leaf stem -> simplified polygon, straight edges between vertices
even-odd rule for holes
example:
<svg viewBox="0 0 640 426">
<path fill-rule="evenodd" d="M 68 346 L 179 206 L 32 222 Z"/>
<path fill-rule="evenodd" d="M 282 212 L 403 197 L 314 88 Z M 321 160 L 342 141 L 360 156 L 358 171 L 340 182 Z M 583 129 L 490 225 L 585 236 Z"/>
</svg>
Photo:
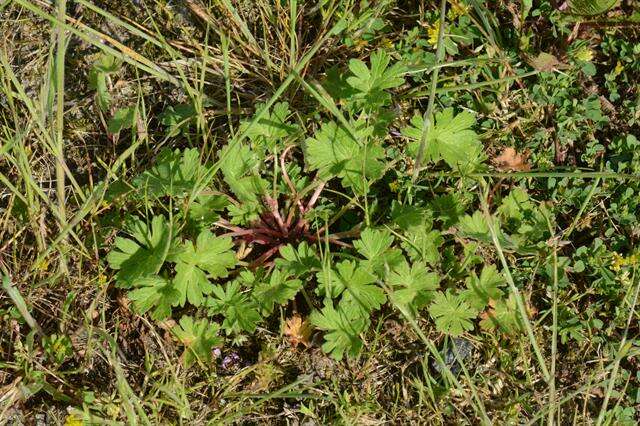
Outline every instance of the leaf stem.
<svg viewBox="0 0 640 426">
<path fill-rule="evenodd" d="M 545 381 L 548 383 L 550 382 L 550 374 L 548 370 L 543 356 L 534 334 L 533 329 L 526 310 L 522 295 L 516 286 L 512 276 L 500 242 L 498 238 L 491 214 L 490 215 L 487 199 L 487 194 L 488 188 L 485 181 L 481 181 L 484 192 L 480 194 L 481 206 L 483 212 L 491 235 L 492 240 L 497 252 L 502 265 L 504 269 L 505 277 L 516 300 L 516 304 L 531 345 L 534 351 Z"/>
<path fill-rule="evenodd" d="M 58 0 L 57 5 L 57 19 L 61 24 L 56 24 L 57 38 L 57 45 L 55 63 L 55 75 L 56 97 L 56 116 L 55 139 L 56 143 L 55 148 L 57 159 L 55 167 L 56 181 L 56 193 L 58 208 L 60 219 L 60 229 L 63 230 L 67 224 L 66 216 L 65 175 L 64 142 L 63 134 L 64 122 L 64 89 L 65 73 L 64 75 L 66 45 L 64 24 L 66 16 L 66 0 Z M 64 273 L 68 271 L 65 255 L 61 253 L 59 261 L 60 270 Z"/>
<path fill-rule="evenodd" d="M 558 325 L 558 239 L 555 235 L 554 228 L 546 209 L 541 209 L 546 220 L 549 230 L 553 247 L 553 254 L 552 252 L 553 262 L 552 266 L 553 268 L 552 321 L 551 365 L 550 368 L 549 395 L 548 399 L 549 403 L 548 424 L 553 426 L 556 413 L 556 387 L 555 378 L 557 357 Z"/>
<path fill-rule="evenodd" d="M 631 306 L 629 315 L 623 336 L 616 354 L 611 375 L 609 379 L 606 393 L 596 422 L 596 426 L 600 426 L 603 422 L 606 414 L 609 401 L 614 389 L 615 383 L 620 365 L 621 360 L 630 348 L 627 344 L 628 333 L 634 316 L 640 290 L 640 282 L 636 286 Z M 637 268 L 634 268 L 631 280 L 631 288 L 636 280 L 636 276 Z"/>
<path fill-rule="evenodd" d="M 440 7 L 440 12 L 438 38 L 436 54 L 436 61 L 435 66 L 432 72 L 430 92 L 427 108 L 423 116 L 423 121 L 424 125 L 422 131 L 419 147 L 415 163 L 411 181 L 412 185 L 417 179 L 424 155 L 427 140 L 427 136 L 431 125 L 436 93 L 439 70 L 440 70 L 439 64 L 442 60 L 444 55 L 444 29 L 446 25 L 445 17 L 447 0 L 441 0 Z"/>
<path fill-rule="evenodd" d="M 423 177 L 448 178 L 446 177 L 456 178 L 470 178 L 474 179 L 486 177 L 519 179 L 524 178 L 563 178 L 586 179 L 616 179 L 623 180 L 640 181 L 640 176 L 631 174 L 627 174 L 612 172 L 573 171 L 567 172 L 545 172 L 535 172 L 492 172 L 470 173 L 466 174 L 455 171 L 435 171 L 423 173 Z"/>
<path fill-rule="evenodd" d="M 562 239 L 567 239 L 572 233 L 582 218 L 582 216 L 587 206 L 593 197 L 596 191 L 602 177 L 597 177 L 590 190 L 587 196 L 583 202 L 580 208 L 573 221 L 569 227 L 565 232 Z"/>
</svg>

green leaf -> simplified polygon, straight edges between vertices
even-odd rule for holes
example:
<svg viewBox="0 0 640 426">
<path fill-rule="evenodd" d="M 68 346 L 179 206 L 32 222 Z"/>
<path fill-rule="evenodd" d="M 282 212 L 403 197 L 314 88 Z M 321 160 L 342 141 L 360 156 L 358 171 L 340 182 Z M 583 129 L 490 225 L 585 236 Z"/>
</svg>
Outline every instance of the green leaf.
<svg viewBox="0 0 640 426">
<path fill-rule="evenodd" d="M 228 334 L 237 334 L 243 331 L 253 333 L 258 323 L 261 319 L 257 305 L 248 298 L 248 296 L 241 291 L 239 280 L 234 280 L 226 285 L 226 289 L 218 285 L 213 286 L 212 295 L 207 300 L 206 305 L 209 309 L 209 313 L 213 315 L 221 313 L 224 317 L 224 321 L 222 327 Z"/>
<path fill-rule="evenodd" d="M 117 110 L 109 121 L 107 125 L 107 129 L 109 133 L 113 134 L 118 133 L 123 130 L 133 127 L 136 121 L 137 113 L 137 106 L 129 106 L 131 107 L 122 108 Z"/>
<path fill-rule="evenodd" d="M 315 291 L 321 295 L 325 295 L 326 289 L 329 288 L 331 298 L 338 298 L 342 293 L 345 303 L 359 306 L 360 310 L 368 306 L 372 308 L 379 305 L 385 301 L 384 292 L 378 286 L 372 285 L 377 279 L 365 268 L 352 261 L 345 260 L 335 265 L 335 267 L 326 271 L 321 271 L 316 274 L 318 285 Z M 352 289 L 348 292 L 344 292 L 348 287 Z M 362 300 L 359 296 L 362 291 Z"/>
<path fill-rule="evenodd" d="M 197 111 L 193 104 L 181 104 L 174 106 L 170 106 L 161 113 L 159 117 L 160 121 L 166 128 L 166 135 L 169 137 L 175 137 L 195 122 L 195 118 L 197 117 Z"/>
<path fill-rule="evenodd" d="M 227 145 L 220 151 L 220 157 L 225 157 L 225 161 L 222 162 L 221 168 L 225 181 L 240 202 L 245 204 L 245 208 L 260 209 L 259 201 L 261 196 L 265 191 L 268 186 L 267 182 L 259 176 L 259 172 L 264 165 L 256 152 L 252 151 L 250 147 L 246 145 L 237 144 L 234 146 Z"/>
<path fill-rule="evenodd" d="M 383 50 L 378 50 L 371 55 L 370 61 L 371 69 L 368 68 L 365 63 L 358 59 L 351 59 L 349 62 L 349 68 L 353 75 L 345 80 L 351 87 L 357 91 L 356 98 L 360 98 L 363 102 L 363 107 L 369 110 L 388 104 L 390 100 L 390 95 L 383 90 L 398 87 L 404 83 L 404 73 L 406 69 L 401 63 L 397 63 L 389 68 L 390 58 Z"/>
<path fill-rule="evenodd" d="M 428 131 L 425 150 L 425 159 L 435 162 L 443 160 L 453 169 L 466 169 L 479 161 L 482 151 L 482 145 L 477 134 L 471 128 L 475 123 L 475 118 L 471 113 L 465 112 L 455 115 L 452 107 L 435 114 L 435 123 Z M 413 156 L 417 155 L 424 126 L 424 121 L 422 115 L 415 115 L 411 120 L 411 126 L 403 129 L 401 133 L 413 141 L 408 145 L 409 153 Z"/>
<path fill-rule="evenodd" d="M 332 274 L 333 288 L 345 288 L 339 305 L 347 310 L 361 311 L 363 315 L 365 315 L 380 307 L 387 300 L 384 291 L 376 283 L 376 278 L 364 268 L 357 266 L 355 262 L 349 261 L 342 261 L 336 265 L 336 271 Z"/>
<path fill-rule="evenodd" d="M 123 288 L 130 288 L 136 280 L 149 275 L 154 275 L 158 273 L 166 258 L 172 241 L 171 228 L 163 216 L 154 216 L 150 227 L 143 221 L 136 217 L 127 227 L 129 235 L 134 239 L 117 237 L 114 244 L 115 248 L 107 255 L 107 260 L 111 268 L 118 271 L 116 275 L 117 286 Z"/>
<path fill-rule="evenodd" d="M 367 228 L 360 234 L 360 239 L 353 242 L 354 246 L 359 253 L 367 259 L 375 259 L 381 256 L 384 252 L 390 248 L 393 243 L 394 238 L 389 231 L 383 230 L 378 230 Z"/>
<path fill-rule="evenodd" d="M 176 264 L 175 269 L 176 273 L 175 280 L 175 285 L 180 294 L 179 301 L 180 306 L 184 306 L 187 301 L 195 306 L 200 306 L 204 301 L 204 296 L 212 292 L 212 285 L 207 278 L 206 273 L 193 264 L 180 261 Z"/>
<path fill-rule="evenodd" d="M 516 221 L 522 221 L 527 213 L 535 208 L 534 204 L 530 200 L 528 193 L 523 189 L 519 187 L 516 187 L 503 199 L 500 206 L 498 207 L 497 212 L 501 217 Z"/>
<path fill-rule="evenodd" d="M 94 68 L 90 70 L 88 77 L 89 81 L 89 87 L 96 90 L 97 100 L 98 105 L 100 109 L 104 112 L 108 111 L 111 101 L 111 97 L 108 90 L 107 83 L 107 77 L 105 73 L 99 71 Z"/>
<path fill-rule="evenodd" d="M 430 212 L 426 209 L 415 206 L 407 205 L 402 205 L 394 200 L 391 207 L 391 219 L 400 229 L 405 231 L 412 227 L 419 226 L 423 224 L 426 218 L 428 218 Z"/>
<path fill-rule="evenodd" d="M 253 295 L 255 299 L 261 307 L 263 315 L 270 315 L 273 311 L 275 305 L 283 305 L 294 298 L 298 292 L 302 287 L 302 282 L 297 279 L 290 279 L 278 269 L 274 269 L 271 275 L 268 283 L 261 283 L 254 290 Z"/>
<path fill-rule="evenodd" d="M 449 289 L 446 293 L 440 292 L 435 292 L 434 300 L 431 304 L 428 309 L 431 316 L 435 321 L 436 327 L 439 331 L 452 336 L 458 336 L 473 329 L 473 323 L 470 321 L 478 314 L 464 299 L 461 295 L 455 295 Z"/>
<path fill-rule="evenodd" d="M 489 227 L 485 217 L 483 213 L 479 211 L 475 211 L 472 215 L 466 215 L 461 218 L 458 224 L 458 231 L 462 236 L 480 241 L 486 243 L 492 243 L 492 239 Z M 496 229 L 500 242 L 504 245 L 503 248 L 512 246 L 512 244 L 507 241 L 507 237 Z M 498 225 L 496 220 L 494 226 Z"/>
<path fill-rule="evenodd" d="M 505 284 L 504 277 L 499 273 L 494 265 L 484 267 L 479 278 L 474 272 L 466 281 L 467 289 L 461 293 L 465 301 L 473 308 L 479 311 L 485 309 L 488 305 L 490 300 L 498 300 L 502 298 L 503 294 L 499 287 Z"/>
<path fill-rule="evenodd" d="M 259 121 L 250 128 L 247 136 L 251 141 L 263 145 L 270 153 L 276 147 L 277 142 L 294 133 L 298 130 L 298 126 L 287 122 L 291 114 L 288 102 L 279 102 L 274 105 L 271 111 L 266 112 Z M 246 121 L 241 124 L 240 133 L 250 124 Z M 259 104 L 256 109 L 256 115 L 264 108 L 264 104 Z"/>
<path fill-rule="evenodd" d="M 362 347 L 362 341 L 359 336 L 365 329 L 367 325 L 367 321 L 356 311 L 349 311 L 342 308 L 335 309 L 331 306 L 326 306 L 320 311 L 313 311 L 309 319 L 313 325 L 319 329 L 325 331 L 324 337 L 325 341 L 322 346 L 323 351 L 329 354 L 335 359 L 339 361 L 343 358 L 345 353 L 350 356 L 357 356 Z"/>
<path fill-rule="evenodd" d="M 461 218 L 457 226 L 459 235 L 466 238 L 470 238 L 492 246 L 493 242 L 487 221 L 483 213 L 477 210 L 473 215 L 466 215 Z M 510 251 L 521 250 L 520 243 L 525 242 L 523 238 L 515 239 L 511 236 L 503 232 L 501 223 L 498 217 L 492 215 L 492 222 L 498 239 L 504 251 Z M 523 248 L 524 252 L 531 252 Z"/>
<path fill-rule="evenodd" d="M 212 224 L 220 218 L 219 212 L 225 209 L 230 203 L 227 197 L 223 195 L 199 195 L 191 205 L 188 212 L 189 221 L 199 229 L 210 226 Z"/>
<path fill-rule="evenodd" d="M 591 16 L 602 14 L 615 6 L 618 0 L 568 0 L 569 7 L 569 11 L 574 14 L 578 15 Z"/>
<path fill-rule="evenodd" d="M 496 213 L 505 222 L 504 227 L 508 232 L 512 233 L 512 239 L 518 239 L 519 246 L 529 246 L 533 245 L 537 242 L 546 240 L 548 237 L 548 227 L 547 220 L 539 207 L 530 198 L 527 192 L 520 187 L 516 187 L 503 199 L 501 204 Z"/>
<path fill-rule="evenodd" d="M 190 367 L 195 360 L 207 367 L 211 362 L 213 348 L 222 344 L 222 340 L 218 335 L 219 326 L 204 319 L 194 321 L 192 317 L 188 316 L 183 316 L 180 320 L 178 325 L 174 326 L 171 331 L 181 342 L 185 347 L 182 357 L 185 367 Z"/>
<path fill-rule="evenodd" d="M 171 315 L 172 307 L 178 304 L 180 295 L 171 282 L 165 278 L 155 275 L 141 278 L 135 281 L 134 285 L 135 289 L 128 292 L 127 296 L 133 303 L 136 312 L 142 315 L 153 308 L 151 315 L 152 319 L 158 321 L 165 319 Z"/>
<path fill-rule="evenodd" d="M 122 64 L 121 60 L 114 56 L 109 54 L 102 53 L 97 61 L 93 64 L 93 68 L 102 73 L 109 74 L 117 72 L 120 68 Z"/>
<path fill-rule="evenodd" d="M 425 306 L 432 300 L 434 291 L 438 288 L 439 282 L 439 278 L 437 274 L 427 272 L 426 265 L 419 263 L 415 263 L 410 266 L 405 260 L 394 268 L 387 277 L 387 284 L 392 287 L 391 300 L 395 303 L 409 308 L 414 312 Z"/>
<path fill-rule="evenodd" d="M 322 83 L 323 87 L 329 95 L 335 99 L 347 99 L 356 94 L 358 92 L 347 83 L 348 73 L 342 73 L 338 66 L 333 66 L 325 71 L 325 77 Z"/>
<path fill-rule="evenodd" d="M 514 294 L 510 294 L 508 298 L 504 300 L 492 300 L 490 303 L 490 308 L 486 313 L 480 314 L 483 318 L 480 322 L 480 326 L 482 329 L 491 331 L 497 329 L 504 333 L 513 335 L 522 332 L 523 328 L 518 315 L 517 304 Z"/>
<path fill-rule="evenodd" d="M 230 237 L 223 238 L 215 236 L 209 230 L 204 230 L 198 235 L 195 246 L 191 241 L 185 242 L 181 251 L 176 257 L 176 274 L 174 283 L 180 294 L 180 306 L 184 306 L 187 300 L 195 306 L 200 306 L 204 301 L 204 296 L 212 293 L 213 285 L 209 282 L 208 277 L 213 279 L 228 276 L 228 271 L 238 263 L 235 254 L 231 249 L 233 245 Z"/>
<path fill-rule="evenodd" d="M 335 177 L 341 178 L 341 182 L 344 187 L 351 187 L 360 192 L 364 190 L 363 178 L 373 182 L 382 176 L 384 169 L 384 165 L 380 160 L 385 156 L 383 147 L 373 145 L 367 146 L 361 146 L 347 130 L 333 122 L 323 124 L 313 137 L 306 140 L 304 146 L 305 161 L 312 170 L 318 170 L 318 177 L 325 180 Z M 362 140 L 366 139 L 366 132 L 370 132 L 371 128 L 358 131 L 363 135 Z"/>
<path fill-rule="evenodd" d="M 443 229 L 447 229 L 452 226 L 453 226 L 458 222 L 460 217 L 464 214 L 465 208 L 463 204 L 462 196 L 458 193 L 451 194 L 435 197 L 430 204 L 433 210 L 434 218 L 442 223 Z"/>
<path fill-rule="evenodd" d="M 479 211 L 475 211 L 472 216 L 466 215 L 460 219 L 458 224 L 459 232 L 465 236 L 485 242 L 491 242 L 491 236 L 489 227 L 483 214 Z"/>
<path fill-rule="evenodd" d="M 393 244 L 394 238 L 389 231 L 383 230 L 375 230 L 369 228 L 362 232 L 359 240 L 354 241 L 354 246 L 358 252 L 367 259 L 360 264 L 363 268 L 381 277 L 383 276 L 387 267 L 393 267 L 403 260 L 402 253 L 399 249 L 392 249 L 391 246 Z"/>
<path fill-rule="evenodd" d="M 445 242 L 440 232 L 436 230 L 431 230 L 429 223 L 424 225 L 411 227 L 404 233 L 405 239 L 400 244 L 414 262 L 425 262 L 432 266 L 437 265 L 441 257 L 440 246 Z"/>
<path fill-rule="evenodd" d="M 107 75 L 118 71 L 122 63 L 114 56 L 105 54 L 101 54 L 98 60 L 93 65 L 89 73 L 89 87 L 97 91 L 97 99 L 99 108 L 104 112 L 108 111 L 111 99 L 107 85 Z"/>
<path fill-rule="evenodd" d="M 249 224 L 254 223 L 258 219 L 262 209 L 261 204 L 257 202 L 246 202 L 238 204 L 229 204 L 227 207 L 227 211 L 230 217 L 230 222 L 233 224 Z"/>
<path fill-rule="evenodd" d="M 311 272 L 315 271 L 321 268 L 320 260 L 313 247 L 309 246 L 307 242 L 303 241 L 295 248 L 290 244 L 280 248 L 279 252 L 281 257 L 275 260 L 275 264 L 282 270 L 296 277 L 299 277 Z"/>
<path fill-rule="evenodd" d="M 206 171 L 200 162 L 200 155 L 197 149 L 187 149 L 182 152 L 179 150 L 172 151 L 168 149 L 164 149 L 161 153 L 153 166 L 134 179 L 133 184 L 136 188 L 156 197 L 165 196 L 183 196 L 189 194 L 196 187 L 198 180 Z"/>
</svg>

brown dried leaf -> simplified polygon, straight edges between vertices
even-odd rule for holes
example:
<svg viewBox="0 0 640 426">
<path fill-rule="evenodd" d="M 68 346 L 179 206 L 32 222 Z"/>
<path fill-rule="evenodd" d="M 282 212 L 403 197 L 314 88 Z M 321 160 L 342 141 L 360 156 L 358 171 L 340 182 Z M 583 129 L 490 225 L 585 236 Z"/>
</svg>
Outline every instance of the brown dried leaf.
<svg viewBox="0 0 640 426">
<path fill-rule="evenodd" d="M 284 333 L 288 338 L 290 344 L 295 348 L 300 344 L 304 344 L 307 348 L 310 344 L 309 340 L 311 335 L 311 327 L 309 322 L 307 319 L 303 320 L 301 316 L 295 313 L 291 318 L 287 319 L 284 331 Z"/>
<path fill-rule="evenodd" d="M 560 62 L 554 55 L 544 52 L 540 52 L 537 57 L 532 57 L 528 58 L 529 65 L 539 71 L 547 72 L 551 72 L 559 69 L 563 69 L 567 67 L 567 64 Z"/>
<path fill-rule="evenodd" d="M 530 164 L 527 162 L 529 154 L 526 152 L 519 154 L 513 147 L 508 147 L 503 150 L 501 154 L 493 159 L 493 162 L 498 169 L 508 171 L 529 171 L 531 168 Z"/>
<path fill-rule="evenodd" d="M 488 302 L 488 307 L 485 311 L 481 312 L 479 316 L 483 321 L 492 320 L 496 315 L 495 307 L 497 302 L 493 299 L 490 298 Z"/>
</svg>

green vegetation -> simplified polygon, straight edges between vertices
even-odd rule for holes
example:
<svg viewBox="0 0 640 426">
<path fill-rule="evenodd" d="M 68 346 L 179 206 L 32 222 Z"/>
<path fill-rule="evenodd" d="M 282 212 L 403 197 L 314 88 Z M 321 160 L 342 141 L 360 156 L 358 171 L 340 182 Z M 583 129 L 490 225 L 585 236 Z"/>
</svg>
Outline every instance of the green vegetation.
<svg viewBox="0 0 640 426">
<path fill-rule="evenodd" d="M 443 0 L 438 2 L 265 0 L 48 2 L 8 0 L 0 8 L 0 174 L 0 423 L 21 424 L 43 416 L 49 424 L 565 424 L 634 425 L 640 421 L 640 248 L 640 9 L 628 0 L 516 1 Z"/>
</svg>

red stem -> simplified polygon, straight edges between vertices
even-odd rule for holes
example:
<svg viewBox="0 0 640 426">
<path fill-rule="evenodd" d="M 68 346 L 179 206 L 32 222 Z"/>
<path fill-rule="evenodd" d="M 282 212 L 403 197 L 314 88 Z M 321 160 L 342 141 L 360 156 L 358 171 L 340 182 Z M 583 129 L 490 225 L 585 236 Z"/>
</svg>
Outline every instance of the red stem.
<svg viewBox="0 0 640 426">
<path fill-rule="evenodd" d="M 287 185 L 291 191 L 293 195 L 297 198 L 297 193 L 296 189 L 291 180 L 286 170 L 285 163 L 285 158 L 288 153 L 294 146 L 295 145 L 290 145 L 284 150 L 280 157 L 280 164 L 282 171 L 283 177 Z"/>
<path fill-rule="evenodd" d="M 315 190 L 307 205 L 306 209 L 307 211 L 311 209 L 315 204 L 319 198 L 320 194 L 322 191 L 326 183 L 325 182 L 321 182 L 320 184 Z"/>
<path fill-rule="evenodd" d="M 220 219 L 220 220 L 214 223 L 214 225 L 236 232 L 240 232 L 245 230 L 244 228 L 230 224 L 229 222 L 224 219 Z"/>
<path fill-rule="evenodd" d="M 304 213 L 304 207 L 298 195 L 297 191 L 290 178 L 286 169 L 285 164 L 285 158 L 291 148 L 292 149 L 295 145 L 290 145 L 284 150 L 280 158 L 280 163 L 282 171 L 283 177 L 293 196 L 294 204 L 298 205 L 302 215 Z M 292 212 L 291 210 L 287 218 L 287 228 L 290 227 L 292 218 Z"/>
<path fill-rule="evenodd" d="M 280 244 L 276 246 L 275 246 L 268 250 L 264 253 L 257 259 L 250 264 L 249 266 L 252 268 L 259 266 L 276 253 L 283 245 L 284 244 Z"/>
<path fill-rule="evenodd" d="M 270 210 L 270 211 L 278 226 L 284 235 L 288 235 L 288 230 L 285 226 L 284 222 L 280 214 L 277 201 L 269 196 L 264 196 L 264 200 Z"/>
<path fill-rule="evenodd" d="M 340 240 L 332 236 L 329 236 L 328 239 L 329 243 L 335 244 L 338 245 L 345 247 L 351 247 L 351 245 Z M 309 234 L 305 234 L 305 238 L 306 238 L 313 241 L 318 241 L 323 239 L 323 236 L 319 237 L 315 235 Z"/>
</svg>

